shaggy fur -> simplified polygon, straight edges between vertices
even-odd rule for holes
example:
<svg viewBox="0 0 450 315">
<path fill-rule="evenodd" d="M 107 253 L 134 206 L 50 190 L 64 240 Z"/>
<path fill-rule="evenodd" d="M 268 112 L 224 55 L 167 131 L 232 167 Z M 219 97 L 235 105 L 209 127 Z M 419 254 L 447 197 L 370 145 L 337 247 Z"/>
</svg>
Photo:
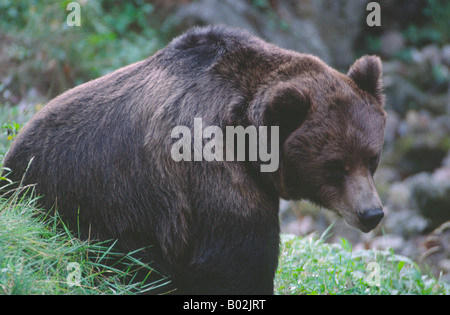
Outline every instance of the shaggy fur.
<svg viewBox="0 0 450 315">
<path fill-rule="evenodd" d="M 142 259 L 170 278 L 177 293 L 268 294 L 273 293 L 273 278 L 277 263 L 279 243 L 278 205 L 280 196 L 287 199 L 308 199 L 340 213 L 352 224 L 363 230 L 375 228 L 357 223 L 357 214 L 367 208 L 381 207 L 375 197 L 372 175 L 377 166 L 382 146 L 385 120 L 381 87 L 381 63 L 377 57 L 363 57 L 354 64 L 347 75 L 341 74 L 313 56 L 282 49 L 241 31 L 224 27 L 193 28 L 149 58 L 72 89 L 54 99 L 29 121 L 14 141 L 3 164 L 12 170 L 11 179 L 35 185 L 42 206 L 49 209 L 56 205 L 64 220 L 82 238 L 103 240 L 118 239 L 119 248 L 126 251 L 154 245 L 141 253 Z M 280 126 L 280 168 L 274 173 L 259 173 L 259 162 L 175 162 L 171 157 L 171 131 L 176 125 L 193 126 L 194 118 L 203 118 L 203 126 Z"/>
</svg>

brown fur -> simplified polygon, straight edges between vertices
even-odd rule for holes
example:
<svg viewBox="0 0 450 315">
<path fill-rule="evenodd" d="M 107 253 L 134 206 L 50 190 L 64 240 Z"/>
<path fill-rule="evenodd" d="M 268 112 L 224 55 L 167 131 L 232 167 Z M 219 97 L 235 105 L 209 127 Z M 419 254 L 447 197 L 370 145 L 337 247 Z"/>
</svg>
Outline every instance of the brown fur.
<svg viewBox="0 0 450 315">
<path fill-rule="evenodd" d="M 373 183 L 372 175 L 378 163 L 383 141 L 385 118 L 381 88 L 381 64 L 377 57 L 364 57 L 354 64 L 347 75 L 341 74 L 313 56 L 284 50 L 241 31 L 220 27 L 206 27 L 192 30 L 174 40 L 164 49 L 147 59 L 75 88 L 54 99 L 25 126 L 11 147 L 3 164 L 13 170 L 12 178 L 20 181 L 30 160 L 34 157 L 23 182 L 36 184 L 36 192 L 43 195 L 41 205 L 49 209 L 56 203 L 63 218 L 82 238 L 117 239 L 119 248 L 129 250 L 155 245 L 141 253 L 141 258 L 172 279 L 179 293 L 272 293 L 278 252 L 278 201 L 280 196 L 289 199 L 307 199 L 341 213 L 347 221 L 365 231 L 375 227 L 359 222 L 358 217 L 368 209 L 381 209 Z M 274 173 L 259 173 L 259 162 L 175 162 L 170 156 L 172 128 L 178 125 L 191 126 L 196 117 L 202 118 L 204 126 L 250 126 L 276 125 L 280 127 L 280 168 Z"/>
</svg>

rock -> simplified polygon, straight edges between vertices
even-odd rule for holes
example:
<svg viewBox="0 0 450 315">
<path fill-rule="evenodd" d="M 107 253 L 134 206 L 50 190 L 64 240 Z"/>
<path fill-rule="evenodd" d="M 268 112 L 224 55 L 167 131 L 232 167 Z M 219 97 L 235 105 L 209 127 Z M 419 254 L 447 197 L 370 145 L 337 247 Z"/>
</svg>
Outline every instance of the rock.
<svg viewBox="0 0 450 315">
<path fill-rule="evenodd" d="M 395 182 L 390 185 L 383 201 L 385 210 L 385 217 L 382 223 L 387 234 L 392 234 L 399 235 L 407 239 L 424 233 L 435 228 L 450 219 L 450 165 L 436 169 L 432 174 L 423 172 L 410 177 L 402 181 Z"/>
<path fill-rule="evenodd" d="M 393 183 L 390 187 L 386 195 L 384 202 L 385 217 L 382 222 L 385 233 L 397 235 L 404 237 L 406 239 L 425 232 L 429 225 L 429 220 L 421 215 L 421 213 L 414 200 L 413 192 L 411 188 L 412 183 L 421 181 L 421 176 L 426 176 L 425 172 L 416 178 L 409 178 L 403 181 Z"/>
<path fill-rule="evenodd" d="M 450 219 L 450 170 L 446 169 L 437 171 L 432 175 L 424 173 L 419 174 L 410 179 L 411 191 L 411 197 L 417 206 L 422 216 L 430 220 L 429 227 L 433 229 Z"/>
<path fill-rule="evenodd" d="M 429 64 L 437 64 L 441 63 L 443 59 L 442 57 L 442 53 L 440 49 L 436 44 L 432 44 L 425 47 L 421 49 L 413 48 L 411 50 L 411 56 L 413 61 L 416 65 Z"/>
<path fill-rule="evenodd" d="M 404 74 L 406 78 L 419 88 L 432 96 L 446 93 L 450 86 L 450 72 L 448 67 L 444 63 L 444 50 L 441 50 L 436 44 L 432 44 L 425 47 L 420 50 L 414 49 L 411 51 L 411 55 L 413 62 L 412 66 L 407 69 Z"/>
<path fill-rule="evenodd" d="M 393 143 L 398 135 L 398 129 L 400 125 L 401 120 L 399 115 L 394 111 L 388 109 L 386 112 L 387 112 L 387 116 L 385 134 L 385 141 L 390 144 Z"/>
<path fill-rule="evenodd" d="M 381 43 L 381 53 L 385 56 L 389 58 L 393 57 L 395 54 L 405 47 L 405 40 L 401 32 L 397 30 L 391 30 L 386 33 L 382 35 L 380 39 Z"/>
<path fill-rule="evenodd" d="M 343 0 L 338 2 L 334 0 L 302 0 L 298 1 L 290 0 L 273 2 L 263 2 L 261 6 L 253 5 L 251 1 L 235 0 L 199 0 L 181 6 L 169 17 L 178 33 L 194 25 L 219 24 L 225 24 L 245 29 L 279 46 L 301 52 L 315 54 L 326 62 L 337 67 L 347 68 L 355 59 L 353 48 L 361 30 L 360 25 L 365 13 L 366 0 Z"/>
<path fill-rule="evenodd" d="M 399 136 L 399 129 L 401 125 L 401 118 L 398 113 L 391 109 L 386 109 L 387 117 L 385 130 L 384 145 L 382 154 L 381 165 L 384 165 L 384 161 L 394 155 L 397 149 L 396 142 Z M 379 168 L 375 175 L 376 177 L 381 169 Z"/>
<path fill-rule="evenodd" d="M 442 163 L 443 167 L 446 168 L 450 168 L 450 149 L 447 155 L 444 159 Z"/>
<path fill-rule="evenodd" d="M 447 150 L 441 147 L 439 140 L 433 134 L 427 134 L 430 138 L 424 137 L 414 142 L 411 135 L 403 141 L 405 147 L 402 155 L 396 162 L 396 166 L 403 176 L 410 176 L 422 172 L 431 172 L 440 166 L 444 157 L 446 156 Z M 406 147 L 408 142 L 412 143 L 411 147 Z"/>
<path fill-rule="evenodd" d="M 381 199 L 383 200 L 388 191 L 392 184 L 400 180 L 401 178 L 400 174 L 394 167 L 390 167 L 385 165 L 380 165 L 374 176 L 374 180 Z"/>
<path fill-rule="evenodd" d="M 422 49 L 423 61 L 428 62 L 432 64 L 437 64 L 441 63 L 442 59 L 441 52 L 440 48 L 435 44 L 434 44 L 426 46 Z"/>
<path fill-rule="evenodd" d="M 411 203 L 411 193 L 410 188 L 407 183 L 403 182 L 399 182 L 392 184 L 387 196 L 387 204 L 391 209 L 395 211 L 412 208 Z"/>
<path fill-rule="evenodd" d="M 442 224 L 426 237 L 424 241 L 420 245 L 419 249 L 421 253 L 419 259 L 419 263 L 427 268 L 431 269 L 435 277 L 442 277 L 443 280 L 450 282 L 450 220 Z"/>
<path fill-rule="evenodd" d="M 355 43 L 361 31 L 361 24 L 364 22 L 368 12 L 366 10 L 367 1 L 363 0 L 342 0 L 338 1 L 332 0 L 316 0 L 305 1 L 291 0 L 291 2 L 296 3 L 300 6 L 307 2 L 312 3 L 312 14 L 311 19 L 313 24 L 317 26 L 320 35 L 329 50 L 331 58 L 331 62 L 335 67 L 347 69 L 353 63 L 355 58 L 354 49 Z"/>
<path fill-rule="evenodd" d="M 449 44 L 442 49 L 434 44 L 425 47 L 419 50 L 415 48 L 411 49 L 411 54 L 412 60 L 408 62 L 394 61 L 385 61 L 383 64 L 385 89 L 387 96 L 387 109 L 392 108 L 399 114 L 404 115 L 409 110 L 413 109 L 418 110 L 425 109 L 434 115 L 441 115 L 448 114 L 450 109 L 450 71 L 449 67 L 446 63 L 450 57 L 450 49 Z M 393 37 L 396 35 L 389 35 Z"/>
<path fill-rule="evenodd" d="M 450 44 L 446 44 L 442 49 L 442 60 L 444 64 L 448 67 L 450 67 Z"/>
<path fill-rule="evenodd" d="M 432 172 L 441 166 L 450 149 L 450 115 L 444 115 L 437 117 L 433 117 L 428 111 L 424 110 L 419 111 L 413 110 L 406 111 L 405 119 L 399 122 L 396 130 L 390 130 L 391 135 L 387 138 L 386 149 L 383 155 L 383 160 L 390 165 L 396 167 L 403 176 L 410 176 L 422 172 Z M 389 127 L 396 127 L 391 125 L 386 125 Z M 398 134 L 391 134 L 395 132 Z"/>
<path fill-rule="evenodd" d="M 406 113 L 406 123 L 408 126 L 409 132 L 412 132 L 423 131 L 427 130 L 430 124 L 430 120 L 431 120 L 430 116 L 427 112 L 423 112 L 419 113 L 420 112 L 413 110 L 411 110 Z"/>
<path fill-rule="evenodd" d="M 288 10 L 285 10 L 282 18 L 279 16 L 267 16 L 264 11 L 259 10 L 249 2 L 238 0 L 199 0 L 182 6 L 173 14 L 172 19 L 177 22 L 176 28 L 180 31 L 196 25 L 219 24 L 223 24 L 248 30 L 252 33 L 282 47 L 316 55 L 330 63 L 330 54 L 317 29 L 311 22 L 295 18 Z M 284 21 L 284 29 L 281 22 Z M 283 2 L 282 6 L 287 5 Z"/>
<path fill-rule="evenodd" d="M 384 77 L 384 82 L 385 90 L 387 97 L 387 109 L 392 109 L 401 115 L 403 115 L 411 108 L 419 108 L 422 104 L 426 104 L 428 101 L 427 95 L 421 91 L 417 89 L 417 87 L 398 73 L 394 72 L 385 72 Z"/>
<path fill-rule="evenodd" d="M 257 33 L 257 27 L 261 22 L 257 10 L 248 4 L 238 0 L 201 0 L 180 6 L 172 17 L 177 23 L 176 27 L 182 30 L 189 28 L 196 25 L 219 24 L 226 24 L 232 26 L 249 30 L 250 32 Z"/>
</svg>

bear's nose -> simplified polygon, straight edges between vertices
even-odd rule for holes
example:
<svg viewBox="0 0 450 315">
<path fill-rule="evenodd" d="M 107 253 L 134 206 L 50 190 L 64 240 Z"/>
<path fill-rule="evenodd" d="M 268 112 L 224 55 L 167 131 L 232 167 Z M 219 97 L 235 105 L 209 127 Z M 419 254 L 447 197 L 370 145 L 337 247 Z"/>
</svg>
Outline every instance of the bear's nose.
<svg viewBox="0 0 450 315">
<path fill-rule="evenodd" d="M 363 213 L 358 213 L 358 215 L 359 219 L 363 226 L 367 227 L 367 228 L 371 229 L 375 228 L 382 219 L 384 215 L 382 208 L 370 208 L 372 209 L 367 209 L 362 212 Z"/>
</svg>

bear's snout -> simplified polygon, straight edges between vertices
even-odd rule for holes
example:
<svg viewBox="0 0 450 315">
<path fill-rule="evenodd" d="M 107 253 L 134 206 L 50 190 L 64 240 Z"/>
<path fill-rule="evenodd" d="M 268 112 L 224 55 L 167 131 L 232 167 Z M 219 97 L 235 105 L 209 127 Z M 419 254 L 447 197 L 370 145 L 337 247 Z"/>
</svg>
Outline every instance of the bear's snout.
<svg viewBox="0 0 450 315">
<path fill-rule="evenodd" d="M 384 216 L 383 207 L 374 183 L 372 176 L 369 174 L 364 175 L 358 174 L 354 174 L 349 176 L 348 175 L 345 185 L 345 190 L 343 194 L 341 194 L 342 198 L 331 206 L 330 209 L 334 209 L 337 213 L 343 216 L 350 225 L 357 228 L 363 232 L 367 233 L 376 228 L 383 218 Z"/>
<path fill-rule="evenodd" d="M 382 208 L 370 208 L 372 209 L 367 209 L 362 212 L 357 214 L 359 219 L 361 223 L 366 229 L 371 230 L 375 228 L 380 222 L 384 216 L 384 214 Z"/>
</svg>

